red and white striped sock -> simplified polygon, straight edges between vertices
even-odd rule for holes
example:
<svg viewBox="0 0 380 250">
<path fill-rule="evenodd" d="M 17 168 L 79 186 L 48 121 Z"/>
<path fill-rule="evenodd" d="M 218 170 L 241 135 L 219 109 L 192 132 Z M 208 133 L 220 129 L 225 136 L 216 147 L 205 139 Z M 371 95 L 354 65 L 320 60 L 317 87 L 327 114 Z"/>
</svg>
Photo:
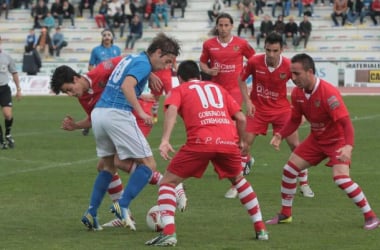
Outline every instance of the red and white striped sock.
<svg viewBox="0 0 380 250">
<path fill-rule="evenodd" d="M 242 204 L 246 209 L 254 225 L 254 228 L 256 232 L 258 232 L 262 230 L 265 230 L 265 225 L 262 220 L 262 216 L 258 200 L 256 194 L 253 189 L 250 183 L 243 177 L 238 182 L 234 184 L 238 192 L 238 196 Z"/>
<path fill-rule="evenodd" d="M 304 170 L 302 170 L 299 174 L 297 178 L 300 186 L 305 185 L 309 184 L 308 183 L 308 170 L 306 169 Z"/>
<path fill-rule="evenodd" d="M 149 184 L 154 185 L 159 185 L 160 182 L 162 178 L 163 177 L 161 173 L 157 171 L 154 171 L 152 174 L 152 176 L 149 182 Z"/>
<path fill-rule="evenodd" d="M 281 187 L 281 195 L 282 199 L 281 203 L 282 205 L 281 214 L 283 214 L 286 216 L 291 216 L 292 214 L 292 205 L 294 197 L 296 193 L 297 183 L 297 176 L 299 176 L 300 171 L 297 166 L 295 166 L 292 162 L 288 161 L 286 165 L 284 166 L 283 171 Z"/>
<path fill-rule="evenodd" d="M 123 191 L 123 187 L 122 182 L 118 174 L 119 173 L 115 173 L 111 181 L 111 182 L 108 187 L 108 193 L 113 201 L 119 200 Z"/>
<path fill-rule="evenodd" d="M 365 196 L 360 187 L 357 183 L 353 182 L 351 178 L 349 176 L 345 175 L 338 175 L 333 178 L 336 185 L 345 192 L 348 196 L 361 210 L 363 214 L 365 219 L 371 218 L 372 217 L 376 217 L 376 215 L 371 208 Z"/>
<path fill-rule="evenodd" d="M 166 235 L 170 235 L 174 234 L 176 230 L 175 225 L 175 216 L 176 204 L 175 187 L 171 185 L 167 184 L 162 184 L 164 185 L 160 185 L 159 189 L 158 200 L 158 204 L 160 209 L 162 222 L 164 227 L 163 232 Z"/>
</svg>

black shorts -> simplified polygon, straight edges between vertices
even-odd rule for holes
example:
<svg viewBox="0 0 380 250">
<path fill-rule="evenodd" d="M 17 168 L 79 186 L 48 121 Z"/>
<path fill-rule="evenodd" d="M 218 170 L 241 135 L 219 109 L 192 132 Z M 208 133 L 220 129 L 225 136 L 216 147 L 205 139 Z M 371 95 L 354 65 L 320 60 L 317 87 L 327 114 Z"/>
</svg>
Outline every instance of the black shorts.
<svg viewBox="0 0 380 250">
<path fill-rule="evenodd" d="M 11 90 L 8 84 L 4 86 L 0 86 L 0 106 L 3 107 L 12 107 L 12 97 Z"/>
</svg>

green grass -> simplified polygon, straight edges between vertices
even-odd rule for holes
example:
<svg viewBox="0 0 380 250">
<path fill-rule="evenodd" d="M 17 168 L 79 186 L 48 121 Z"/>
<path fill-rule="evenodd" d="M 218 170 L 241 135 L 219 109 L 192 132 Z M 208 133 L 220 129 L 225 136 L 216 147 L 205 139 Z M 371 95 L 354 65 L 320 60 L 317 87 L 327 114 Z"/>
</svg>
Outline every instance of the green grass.
<svg viewBox="0 0 380 250">
<path fill-rule="evenodd" d="M 157 197 L 157 187 L 148 185 L 133 202 L 131 208 L 137 223 L 137 232 L 119 228 L 107 229 L 100 232 L 88 232 L 79 221 L 87 207 L 93 183 L 97 173 L 95 169 L 97 161 L 92 133 L 87 138 L 81 135 L 80 131 L 68 132 L 60 130 L 60 123 L 65 114 L 71 114 L 77 119 L 83 118 L 84 114 L 75 98 L 63 97 L 26 97 L 21 101 L 14 104 L 14 120 L 13 135 L 16 141 L 16 149 L 0 151 L 0 249 L 150 249 L 144 246 L 144 242 L 157 234 L 149 231 L 145 223 L 146 211 L 155 204 Z M 205 174 L 202 180 L 190 179 L 186 181 L 187 193 L 189 200 L 187 211 L 176 215 L 178 244 L 176 249 L 313 249 L 377 249 L 380 244 L 379 229 L 372 231 L 362 230 L 363 218 L 359 210 L 332 181 L 331 169 L 321 165 L 310 170 L 310 183 L 316 195 L 315 199 L 304 198 L 297 196 L 294 202 L 294 215 L 292 224 L 267 226 L 271 236 L 268 242 L 253 241 L 254 234 L 248 215 L 237 199 L 227 200 L 222 197 L 229 186 L 227 180 L 219 181 L 211 168 Z M 356 137 L 352 166 L 352 177 L 363 189 L 373 209 L 380 214 L 379 189 L 380 172 L 377 155 L 380 151 L 379 140 L 380 116 L 379 109 L 380 97 L 345 97 L 346 102 L 354 122 Z M 278 212 L 280 207 L 280 187 L 281 169 L 290 154 L 285 142 L 280 152 L 274 151 L 269 144 L 270 136 L 258 138 L 252 150 L 256 161 L 253 172 L 248 177 L 258 195 L 264 219 L 268 219 Z M 162 118 L 149 137 L 160 170 L 164 171 L 166 164 L 157 153 L 162 127 Z M 99 210 L 100 221 L 105 222 L 113 218 L 109 212 L 110 198 L 106 196 Z M 171 143 L 177 147 L 186 140 L 180 121 Z M 301 127 L 300 132 L 303 137 L 308 133 L 308 127 Z M 121 172 L 124 184 L 127 180 L 127 176 Z"/>
</svg>

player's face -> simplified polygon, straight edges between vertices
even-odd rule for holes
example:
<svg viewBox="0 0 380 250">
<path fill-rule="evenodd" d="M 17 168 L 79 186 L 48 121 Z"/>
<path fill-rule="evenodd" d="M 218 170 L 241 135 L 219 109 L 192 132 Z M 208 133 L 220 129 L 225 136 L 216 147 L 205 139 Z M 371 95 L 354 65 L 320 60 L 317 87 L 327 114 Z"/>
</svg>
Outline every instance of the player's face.
<svg viewBox="0 0 380 250">
<path fill-rule="evenodd" d="M 268 43 L 266 45 L 265 43 L 265 48 L 266 60 L 267 66 L 274 67 L 275 67 L 278 65 L 280 58 L 281 54 L 283 50 L 280 44 L 281 43 L 276 43 L 272 44 Z"/>
<path fill-rule="evenodd" d="M 218 31 L 218 35 L 221 39 L 226 38 L 228 38 L 231 34 L 231 33 L 233 26 L 231 23 L 229 18 L 220 18 L 218 21 L 217 27 L 216 27 Z"/>
<path fill-rule="evenodd" d="M 66 94 L 73 97 L 79 97 L 83 95 L 85 91 L 84 87 L 80 82 L 78 78 L 74 77 L 74 82 L 68 83 L 64 83 L 61 88 L 61 91 Z"/>
<path fill-rule="evenodd" d="M 151 62 L 153 69 L 153 71 L 161 70 L 169 68 L 172 66 L 175 60 L 176 56 L 172 54 L 166 54 L 162 55 L 162 51 L 161 50 L 157 50 L 152 56 L 151 58 Z"/>
<path fill-rule="evenodd" d="M 290 68 L 291 70 L 292 75 L 292 79 L 295 85 L 299 88 L 305 89 L 308 90 L 313 84 L 313 80 L 314 78 L 309 74 L 312 74 L 312 70 L 305 71 L 301 63 L 292 63 Z"/>
</svg>

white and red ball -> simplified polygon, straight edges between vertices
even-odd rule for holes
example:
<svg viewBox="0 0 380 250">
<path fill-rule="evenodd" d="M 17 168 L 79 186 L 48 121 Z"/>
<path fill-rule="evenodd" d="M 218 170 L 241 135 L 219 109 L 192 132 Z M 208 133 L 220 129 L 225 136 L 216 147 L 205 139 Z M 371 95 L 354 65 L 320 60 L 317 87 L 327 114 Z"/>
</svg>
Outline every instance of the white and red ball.
<svg viewBox="0 0 380 250">
<path fill-rule="evenodd" d="M 159 232 L 163 230 L 163 225 L 161 220 L 161 216 L 160 212 L 159 207 L 160 206 L 156 205 L 149 209 L 146 216 L 146 221 L 147 225 L 152 231 Z"/>
</svg>

